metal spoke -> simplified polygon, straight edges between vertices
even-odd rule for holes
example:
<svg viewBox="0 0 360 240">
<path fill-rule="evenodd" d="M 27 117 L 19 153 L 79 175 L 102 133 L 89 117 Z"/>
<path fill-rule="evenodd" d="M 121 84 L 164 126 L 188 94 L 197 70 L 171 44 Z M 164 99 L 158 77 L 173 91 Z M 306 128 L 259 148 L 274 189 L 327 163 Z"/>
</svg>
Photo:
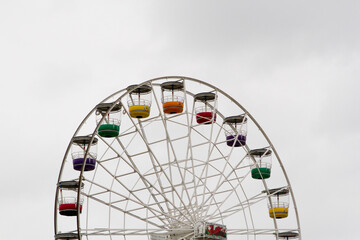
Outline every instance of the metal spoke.
<svg viewBox="0 0 360 240">
<path fill-rule="evenodd" d="M 161 113 L 160 115 L 165 131 L 166 135 L 167 147 L 168 155 L 170 150 L 170 148 L 173 155 L 175 164 L 181 177 L 181 182 L 184 183 L 184 179 L 182 174 L 180 170 L 180 167 L 177 161 L 178 158 L 177 158 L 172 141 L 171 140 L 166 121 L 166 116 L 165 119 Z M 174 187 L 172 183 L 172 179 L 170 175 L 172 190 L 173 195 L 175 193 L 183 205 L 184 209 L 186 210 L 189 217 L 191 218 L 192 222 L 194 222 L 194 218 L 193 220 L 192 215 L 190 212 L 187 208 L 186 204 L 184 203 L 182 199 L 182 195 L 180 195 Z M 192 209 L 192 213 L 194 210 L 191 203 L 189 194 L 185 187 L 185 189 L 186 195 L 189 201 L 189 204 Z M 156 95 L 154 94 L 155 101 L 159 111 L 160 113 L 162 110 L 159 105 Z M 169 169 L 171 176 L 171 166 Z M 168 158 L 168 162 L 170 162 L 170 158 Z M 173 198 L 174 200 L 174 195 Z"/>
</svg>

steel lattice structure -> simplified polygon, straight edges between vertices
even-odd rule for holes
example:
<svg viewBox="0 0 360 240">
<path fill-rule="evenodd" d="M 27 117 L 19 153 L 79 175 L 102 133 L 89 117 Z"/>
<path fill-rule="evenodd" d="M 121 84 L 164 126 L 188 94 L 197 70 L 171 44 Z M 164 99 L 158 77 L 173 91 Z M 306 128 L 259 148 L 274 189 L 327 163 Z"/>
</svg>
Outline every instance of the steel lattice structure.
<svg viewBox="0 0 360 240">
<path fill-rule="evenodd" d="M 65 181 L 76 181 L 85 188 L 76 187 L 76 214 L 72 217 L 59 215 L 59 200 L 62 194 L 58 186 L 56 191 L 54 213 L 55 239 L 188 239 L 205 238 L 197 236 L 196 227 L 199 223 L 209 222 L 226 225 L 228 239 L 279 239 L 279 233 L 289 232 L 296 233 L 301 240 L 300 222 L 293 191 L 284 167 L 277 152 L 269 138 L 251 114 L 233 98 L 220 89 L 197 79 L 180 76 L 170 76 L 152 79 L 130 88 L 121 90 L 104 99 L 101 103 L 111 103 L 107 115 L 116 104 L 122 104 L 121 113 L 122 117 L 119 135 L 111 138 L 99 136 L 98 129 L 106 120 L 106 113 L 97 123 L 93 119 L 97 110 L 95 106 L 81 123 L 73 136 L 90 136 L 90 145 L 97 139 L 97 156 L 93 156 L 90 148 L 84 149 L 84 159 L 94 157 L 97 161 L 94 171 L 85 171 L 85 164 L 81 166 L 81 171 L 75 171 L 71 165 L 71 148 L 74 138 L 70 141 L 62 163 L 58 179 L 58 185 Z M 130 92 L 144 85 L 150 86 L 152 100 L 150 117 L 138 119 L 130 116 L 127 100 Z M 175 81 L 183 83 L 183 112 L 175 114 L 165 114 L 162 105 L 161 84 L 169 81 Z M 245 144 L 239 147 L 234 144 L 229 146 L 225 137 L 225 119 L 231 115 L 246 118 L 248 127 L 248 133 Z M 210 124 L 200 124 L 196 122 L 195 96 L 200 92 L 213 93 L 216 97 L 214 103 L 205 105 L 216 113 L 216 119 Z M 272 153 L 272 163 L 271 178 L 252 179 L 252 169 L 261 169 L 260 164 L 249 154 L 251 149 L 263 148 Z M 289 192 L 290 200 L 289 217 L 282 219 L 269 217 L 269 209 L 276 208 L 269 199 L 285 190 Z"/>
</svg>

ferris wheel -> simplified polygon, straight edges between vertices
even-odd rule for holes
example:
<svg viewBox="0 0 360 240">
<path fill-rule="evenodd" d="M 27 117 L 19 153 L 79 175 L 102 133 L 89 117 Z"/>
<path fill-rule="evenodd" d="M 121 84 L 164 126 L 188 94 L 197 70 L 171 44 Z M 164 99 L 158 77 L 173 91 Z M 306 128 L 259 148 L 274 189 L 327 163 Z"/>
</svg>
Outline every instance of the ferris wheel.
<svg viewBox="0 0 360 240">
<path fill-rule="evenodd" d="M 60 170 L 56 190 L 54 213 L 55 239 L 120 239 L 177 240 L 276 239 L 302 239 L 298 213 L 292 188 L 285 170 L 277 152 L 264 131 L 249 112 L 233 98 L 220 89 L 197 79 L 179 76 L 170 76 L 152 79 L 139 84 L 130 86 L 114 93 L 95 106 L 80 124 L 69 143 Z"/>
</svg>

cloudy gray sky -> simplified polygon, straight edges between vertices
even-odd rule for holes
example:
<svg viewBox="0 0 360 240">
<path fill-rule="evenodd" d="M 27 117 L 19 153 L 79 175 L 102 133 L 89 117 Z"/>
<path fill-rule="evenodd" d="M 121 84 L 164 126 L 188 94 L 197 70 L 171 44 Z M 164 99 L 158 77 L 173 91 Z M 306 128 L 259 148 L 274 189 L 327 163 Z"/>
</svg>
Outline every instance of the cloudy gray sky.
<svg viewBox="0 0 360 240">
<path fill-rule="evenodd" d="M 360 112 L 359 108 L 360 74 L 360 1 L 326 1 L 322 0 L 302 1 L 231 1 L 189 0 L 175 1 L 96 1 L 90 0 L 64 1 L 4 1 L 0 3 L 0 56 L 2 149 L 3 163 L 0 169 L 1 191 L 0 239 L 51 239 L 53 235 L 53 207 L 56 182 L 62 158 L 70 139 L 80 122 L 93 106 L 112 93 L 131 84 L 166 75 L 181 75 L 201 79 L 221 88 L 247 108 L 265 130 L 276 147 L 283 161 L 293 187 L 298 206 L 304 239 L 358 239 L 360 190 L 358 176 L 359 158 L 356 154 L 360 148 Z"/>
</svg>

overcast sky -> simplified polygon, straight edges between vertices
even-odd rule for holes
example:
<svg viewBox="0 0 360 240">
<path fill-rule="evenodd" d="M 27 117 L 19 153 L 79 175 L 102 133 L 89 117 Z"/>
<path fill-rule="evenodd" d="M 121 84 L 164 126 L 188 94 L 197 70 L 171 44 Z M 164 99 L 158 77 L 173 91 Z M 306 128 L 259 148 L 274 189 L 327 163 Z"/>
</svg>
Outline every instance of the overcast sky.
<svg viewBox="0 0 360 240">
<path fill-rule="evenodd" d="M 76 0 L 10 1 L 0 0 L 0 55 L 2 150 L 2 165 L 0 169 L 1 239 L 53 239 L 53 211 L 55 188 L 62 158 L 71 137 L 85 115 L 98 103 L 109 95 L 131 84 L 166 75 L 181 75 L 197 78 L 219 87 L 237 100 L 254 116 L 270 137 L 281 157 L 290 178 L 299 210 L 303 239 L 358 239 L 360 208 L 359 168 L 360 162 L 357 154 L 360 148 L 360 66 L 360 2 L 327 0 L 295 1 L 264 0 L 254 1 L 227 0 L 219 1 L 204 0 L 160 1 L 110 1 Z"/>
</svg>

